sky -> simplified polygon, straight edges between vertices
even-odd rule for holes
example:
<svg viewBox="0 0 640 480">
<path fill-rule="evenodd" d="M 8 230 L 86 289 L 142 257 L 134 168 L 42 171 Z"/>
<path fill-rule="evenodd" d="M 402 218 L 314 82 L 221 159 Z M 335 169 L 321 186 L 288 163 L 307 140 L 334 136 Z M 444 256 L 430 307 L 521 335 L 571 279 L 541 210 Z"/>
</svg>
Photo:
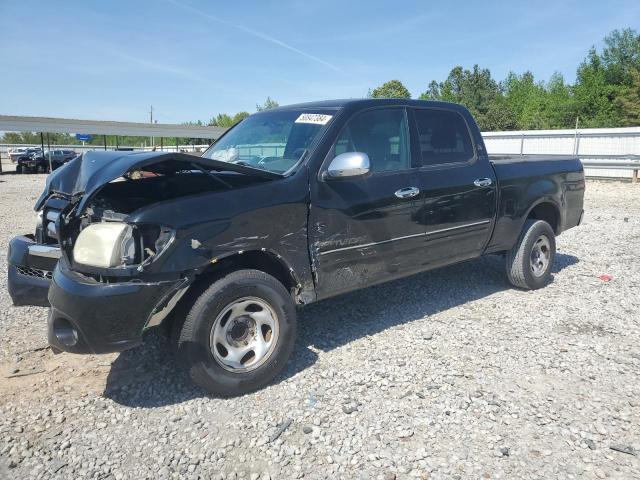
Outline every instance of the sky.
<svg viewBox="0 0 640 480">
<path fill-rule="evenodd" d="M 573 83 L 577 67 L 593 45 L 600 49 L 603 37 L 613 29 L 631 27 L 640 30 L 640 1 L 566 1 L 506 2 L 294 0 L 256 1 L 153 0 L 65 1 L 0 0 L 0 114 L 147 122 L 151 104 L 158 123 L 178 123 L 198 119 L 206 121 L 217 113 L 253 112 L 268 96 L 284 104 L 335 98 L 359 98 L 389 79 L 400 79 L 416 98 L 432 80 L 444 80 L 453 66 L 489 68 L 494 78 L 501 81 L 509 71 L 520 73 L 530 69 L 538 80 L 547 80 L 556 71 Z"/>
</svg>

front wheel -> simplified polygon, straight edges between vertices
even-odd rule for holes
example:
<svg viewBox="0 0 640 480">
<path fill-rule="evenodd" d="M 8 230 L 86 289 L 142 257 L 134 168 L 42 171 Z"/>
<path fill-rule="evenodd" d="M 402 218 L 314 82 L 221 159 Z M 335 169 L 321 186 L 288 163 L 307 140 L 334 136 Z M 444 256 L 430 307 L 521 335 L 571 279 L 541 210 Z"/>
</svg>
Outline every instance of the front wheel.
<svg viewBox="0 0 640 480">
<path fill-rule="evenodd" d="M 263 272 L 255 270 L 238 270 L 217 280 L 197 298 L 182 325 L 175 325 L 179 330 L 176 341 L 179 361 L 187 368 L 193 381 L 213 395 L 226 397 L 244 394 L 258 389 L 268 384 L 284 367 L 293 349 L 296 333 L 296 311 L 290 294 L 278 280 Z"/>
<path fill-rule="evenodd" d="M 551 271 L 556 252 L 555 233 L 547 222 L 540 220 L 526 220 L 522 232 L 515 246 L 506 254 L 506 273 L 511 284 L 517 287 L 527 289 L 538 289 L 547 285 L 551 277 Z"/>
</svg>

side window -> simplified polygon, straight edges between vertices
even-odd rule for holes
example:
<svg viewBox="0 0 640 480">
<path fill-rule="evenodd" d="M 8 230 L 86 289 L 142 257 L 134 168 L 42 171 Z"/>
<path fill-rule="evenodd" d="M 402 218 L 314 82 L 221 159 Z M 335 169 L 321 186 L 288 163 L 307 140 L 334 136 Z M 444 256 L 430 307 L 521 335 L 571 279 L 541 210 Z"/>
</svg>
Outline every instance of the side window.
<svg viewBox="0 0 640 480">
<path fill-rule="evenodd" d="M 462 162 L 466 162 L 472 159 L 474 155 L 473 146 L 466 123 L 459 113 L 453 111 L 436 109 L 415 109 L 414 113 L 417 127 L 422 166 L 426 166 Z"/>
<path fill-rule="evenodd" d="M 404 170 L 409 168 L 409 158 L 407 146 L 408 130 L 403 109 L 376 109 L 364 112 L 351 119 L 341 133 L 334 147 L 335 156 L 345 152 L 362 152 L 367 154 L 370 160 L 372 173 L 378 172 Z"/>
</svg>

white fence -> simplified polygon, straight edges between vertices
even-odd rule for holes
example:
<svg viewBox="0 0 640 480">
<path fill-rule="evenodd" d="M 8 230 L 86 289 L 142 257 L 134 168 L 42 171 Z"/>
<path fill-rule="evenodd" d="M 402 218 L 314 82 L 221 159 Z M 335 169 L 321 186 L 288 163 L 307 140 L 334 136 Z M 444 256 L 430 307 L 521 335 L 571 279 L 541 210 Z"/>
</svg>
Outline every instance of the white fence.
<svg viewBox="0 0 640 480">
<path fill-rule="evenodd" d="M 640 126 L 629 128 L 557 130 L 518 131 L 506 132 L 486 132 L 482 134 L 489 154 L 542 154 L 577 155 L 583 160 L 593 161 L 598 160 L 614 161 L 618 157 L 621 162 L 627 157 L 640 156 Z M 607 169 L 594 169 L 585 167 L 586 176 L 615 177 L 632 178 L 632 170 L 623 170 L 615 168 Z"/>
</svg>

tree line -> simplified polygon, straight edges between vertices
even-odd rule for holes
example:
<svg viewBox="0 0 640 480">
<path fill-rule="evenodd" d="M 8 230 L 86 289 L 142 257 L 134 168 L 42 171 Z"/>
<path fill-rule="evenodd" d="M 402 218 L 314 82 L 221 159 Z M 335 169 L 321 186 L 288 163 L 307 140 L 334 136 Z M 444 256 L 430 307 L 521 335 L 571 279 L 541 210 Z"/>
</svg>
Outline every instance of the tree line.
<svg viewBox="0 0 640 480">
<path fill-rule="evenodd" d="M 640 125 L 640 36 L 637 31 L 629 28 L 613 31 L 604 38 L 604 48 L 600 52 L 593 46 L 578 67 L 575 84 L 567 84 L 560 73 L 554 73 L 548 81 L 537 81 L 529 70 L 519 75 L 511 71 L 503 81 L 495 81 L 489 69 L 474 65 L 471 69 L 455 66 L 444 81 L 431 81 L 424 92 L 419 95 L 418 99 L 448 101 L 465 105 L 472 112 L 482 131 L 574 128 L 579 121 L 579 126 L 597 128 L 635 126 Z M 369 92 L 368 96 L 375 98 L 411 98 L 411 92 L 398 80 L 391 80 Z"/>
</svg>

